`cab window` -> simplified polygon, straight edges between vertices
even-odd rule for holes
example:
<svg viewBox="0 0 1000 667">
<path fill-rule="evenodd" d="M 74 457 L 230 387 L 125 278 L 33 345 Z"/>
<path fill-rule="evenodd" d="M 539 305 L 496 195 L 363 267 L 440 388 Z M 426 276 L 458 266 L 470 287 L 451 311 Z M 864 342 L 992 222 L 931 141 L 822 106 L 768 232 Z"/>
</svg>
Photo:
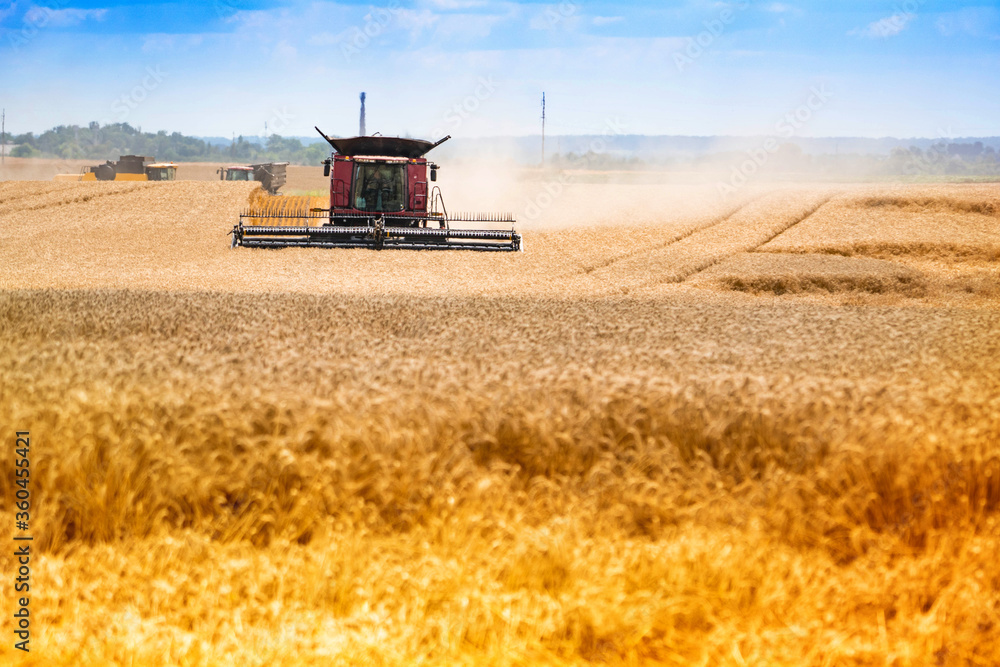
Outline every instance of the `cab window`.
<svg viewBox="0 0 1000 667">
<path fill-rule="evenodd" d="M 395 212 L 404 210 L 405 196 L 405 164 L 369 163 L 357 163 L 355 167 L 353 199 L 354 207 L 364 211 Z"/>
</svg>

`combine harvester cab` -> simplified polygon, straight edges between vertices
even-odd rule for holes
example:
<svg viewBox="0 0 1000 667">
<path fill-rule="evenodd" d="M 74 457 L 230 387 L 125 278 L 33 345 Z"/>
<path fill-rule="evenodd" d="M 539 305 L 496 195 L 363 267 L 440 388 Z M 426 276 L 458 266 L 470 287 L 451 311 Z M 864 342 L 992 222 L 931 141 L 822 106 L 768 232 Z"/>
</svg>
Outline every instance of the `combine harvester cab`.
<svg viewBox="0 0 1000 667">
<path fill-rule="evenodd" d="M 219 169 L 220 180 L 233 181 L 253 181 L 260 182 L 262 189 L 271 195 L 277 195 L 279 189 L 286 183 L 286 169 L 289 164 L 287 161 L 277 163 L 265 163 L 249 165 L 234 165 Z"/>
<path fill-rule="evenodd" d="M 435 142 L 395 137 L 363 136 L 336 139 L 328 137 L 316 128 L 335 150 L 325 162 L 324 175 L 331 179 L 328 208 L 308 206 L 304 197 L 302 202 L 291 201 L 299 198 L 285 197 L 289 204 L 277 213 L 273 207 L 254 207 L 243 213 L 233 231 L 233 246 L 268 248 L 297 247 L 443 250 L 518 251 L 523 249 L 521 236 L 514 229 L 513 214 L 484 213 L 448 215 L 439 187 L 429 187 L 436 179 L 437 165 L 426 161 L 425 154 L 448 138 Z"/>
<path fill-rule="evenodd" d="M 172 181 L 176 179 L 176 173 L 177 165 L 173 163 L 156 163 L 147 165 L 145 169 L 148 181 Z"/>
</svg>

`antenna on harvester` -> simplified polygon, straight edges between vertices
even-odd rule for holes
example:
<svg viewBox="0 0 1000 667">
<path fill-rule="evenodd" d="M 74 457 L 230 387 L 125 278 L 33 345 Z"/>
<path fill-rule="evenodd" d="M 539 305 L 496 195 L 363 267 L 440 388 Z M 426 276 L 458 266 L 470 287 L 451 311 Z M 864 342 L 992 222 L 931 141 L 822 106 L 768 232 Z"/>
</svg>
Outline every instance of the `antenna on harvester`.
<svg viewBox="0 0 1000 667">
<path fill-rule="evenodd" d="M 365 105 L 366 93 L 361 91 L 360 96 L 361 107 L 360 112 L 360 127 L 359 136 L 366 136 L 365 109 Z"/>
<path fill-rule="evenodd" d="M 541 162 L 544 167 L 545 149 L 545 94 L 543 91 L 541 104 L 542 108 L 542 113 L 541 117 L 542 123 L 541 154 Z"/>
</svg>

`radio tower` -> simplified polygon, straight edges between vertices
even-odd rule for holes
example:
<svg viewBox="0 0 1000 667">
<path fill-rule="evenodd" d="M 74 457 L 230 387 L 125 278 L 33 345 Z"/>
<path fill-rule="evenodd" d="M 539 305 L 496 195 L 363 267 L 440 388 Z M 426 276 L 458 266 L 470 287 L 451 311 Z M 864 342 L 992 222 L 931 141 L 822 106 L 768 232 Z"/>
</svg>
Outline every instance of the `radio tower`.
<svg viewBox="0 0 1000 667">
<path fill-rule="evenodd" d="M 544 167 L 545 149 L 545 94 L 543 91 L 542 98 L 542 113 L 541 117 L 542 123 L 541 158 L 541 163 Z"/>
<path fill-rule="evenodd" d="M 366 93 L 361 91 L 360 96 L 361 107 L 360 112 L 360 129 L 359 136 L 366 136 L 365 109 L 365 105 Z"/>
</svg>

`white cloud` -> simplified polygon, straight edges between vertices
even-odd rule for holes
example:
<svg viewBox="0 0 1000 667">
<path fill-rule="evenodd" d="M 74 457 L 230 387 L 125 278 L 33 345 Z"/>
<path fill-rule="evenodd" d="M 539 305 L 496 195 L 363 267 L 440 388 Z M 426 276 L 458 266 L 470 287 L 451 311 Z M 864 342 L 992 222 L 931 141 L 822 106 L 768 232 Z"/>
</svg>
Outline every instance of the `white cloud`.
<svg viewBox="0 0 1000 667">
<path fill-rule="evenodd" d="M 617 23 L 624 21 L 624 16 L 595 16 L 592 20 L 592 24 L 596 26 L 602 26 Z"/>
<path fill-rule="evenodd" d="M 312 33 L 307 40 L 308 44 L 316 46 L 332 46 L 340 44 L 345 37 L 347 33 L 341 33 L 337 34 L 329 32 Z"/>
<path fill-rule="evenodd" d="M 580 19 L 579 12 L 579 5 L 567 2 L 559 5 L 547 6 L 542 11 L 531 18 L 529 22 L 529 28 L 537 30 L 574 29 L 579 23 Z"/>
<path fill-rule="evenodd" d="M 74 26 L 91 19 L 99 21 L 103 19 L 107 13 L 108 9 L 96 9 L 90 10 L 69 8 L 65 9 L 52 9 L 48 7 L 32 6 L 25 14 L 24 19 L 26 23 L 37 26 L 66 27 Z"/>
<path fill-rule="evenodd" d="M 859 28 L 849 31 L 849 35 L 874 39 L 891 37 L 897 35 L 903 31 L 917 15 L 910 13 L 897 13 L 873 22 L 864 28 Z"/>
<path fill-rule="evenodd" d="M 484 39 L 490 35 L 494 27 L 503 21 L 505 17 L 496 15 L 482 14 L 448 14 L 437 17 L 436 28 L 433 39 L 442 39 L 460 43 Z"/>
<path fill-rule="evenodd" d="M 487 5 L 486 0 L 429 0 L 428 4 L 435 9 L 442 10 L 456 10 L 483 7 Z"/>
<path fill-rule="evenodd" d="M 17 7 L 17 2 L 12 2 L 5 8 L 0 8 L 0 23 L 9 16 L 13 15 Z"/>
<path fill-rule="evenodd" d="M 400 25 L 410 32 L 411 37 L 419 37 L 425 30 L 434 26 L 439 20 L 440 16 L 427 9 L 420 10 L 400 9 L 396 9 L 395 15 Z"/>
<path fill-rule="evenodd" d="M 205 34 L 199 34 L 181 35 L 157 33 L 151 33 L 143 37 L 143 45 L 141 49 L 143 53 L 174 52 L 193 49 L 203 45 Z"/>
<path fill-rule="evenodd" d="M 772 2 L 764 7 L 765 11 L 773 13 L 784 13 L 796 11 L 796 9 L 791 6 L 784 3 L 778 2 Z"/>
<path fill-rule="evenodd" d="M 297 49 L 286 41 L 281 39 L 275 46 L 272 52 L 272 59 L 283 64 L 290 65 L 295 63 L 297 55 Z"/>
<path fill-rule="evenodd" d="M 966 35 L 976 37 L 987 35 L 995 36 L 1000 22 L 1000 11 L 991 7 L 968 7 L 958 11 L 944 13 L 940 15 L 936 23 L 939 32 L 943 35 L 949 37 L 957 35 Z"/>
</svg>

